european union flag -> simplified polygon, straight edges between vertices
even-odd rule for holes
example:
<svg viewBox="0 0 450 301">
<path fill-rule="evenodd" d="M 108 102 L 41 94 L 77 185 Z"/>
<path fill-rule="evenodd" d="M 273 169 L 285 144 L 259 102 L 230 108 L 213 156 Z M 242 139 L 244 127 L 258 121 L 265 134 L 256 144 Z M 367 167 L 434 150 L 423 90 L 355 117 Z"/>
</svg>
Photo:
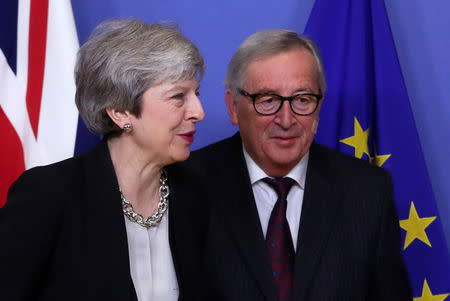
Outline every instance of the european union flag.
<svg viewBox="0 0 450 301">
<path fill-rule="evenodd" d="M 383 0 L 352 1 L 317 0 L 304 33 L 315 40 L 322 52 L 328 89 L 322 109 L 320 125 L 316 141 L 359 158 L 367 160 L 391 171 L 394 181 L 394 188 L 402 235 L 404 257 L 408 267 L 415 300 L 444 300 L 450 294 L 450 258 L 438 212 L 428 176 L 406 89 L 403 79 Z"/>
</svg>

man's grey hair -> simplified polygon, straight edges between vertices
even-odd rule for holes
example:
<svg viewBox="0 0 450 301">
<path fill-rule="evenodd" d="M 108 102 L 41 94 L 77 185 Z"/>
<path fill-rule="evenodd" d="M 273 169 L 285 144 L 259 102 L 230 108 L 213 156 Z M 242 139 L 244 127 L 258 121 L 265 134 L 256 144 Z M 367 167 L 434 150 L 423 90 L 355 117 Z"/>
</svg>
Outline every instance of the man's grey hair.
<svg viewBox="0 0 450 301">
<path fill-rule="evenodd" d="M 318 83 L 321 93 L 324 94 L 327 90 L 322 59 L 318 48 L 314 42 L 305 36 L 300 35 L 293 31 L 280 29 L 269 29 L 257 32 L 251 35 L 241 44 L 229 63 L 226 77 L 224 83 L 227 89 L 231 89 L 236 96 L 238 93 L 238 89 L 241 89 L 247 79 L 247 70 L 249 65 L 256 59 L 276 55 L 290 50 L 296 48 L 300 48 L 308 50 L 314 57 L 318 71 Z"/>
<path fill-rule="evenodd" d="M 137 117 L 140 117 L 142 95 L 150 87 L 167 81 L 172 82 L 185 79 L 202 79 L 205 71 L 204 61 L 197 47 L 188 39 L 181 35 L 175 23 L 159 24 L 148 24 L 138 19 L 131 18 L 119 20 L 107 20 L 96 27 L 86 43 L 79 49 L 75 69 L 76 92 L 75 101 L 81 116 L 91 132 L 98 134 L 107 135 L 120 132 L 119 127 L 107 116 L 106 109 L 110 108 L 122 111 L 127 110 Z"/>
</svg>

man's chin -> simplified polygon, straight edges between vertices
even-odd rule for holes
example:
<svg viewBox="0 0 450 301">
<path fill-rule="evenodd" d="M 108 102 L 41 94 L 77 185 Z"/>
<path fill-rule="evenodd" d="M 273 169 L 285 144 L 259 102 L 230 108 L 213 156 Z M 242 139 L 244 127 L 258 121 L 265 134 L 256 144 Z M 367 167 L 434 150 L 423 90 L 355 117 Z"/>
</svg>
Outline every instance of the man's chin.
<svg viewBox="0 0 450 301">
<path fill-rule="evenodd" d="M 280 150 L 278 151 L 273 153 L 270 157 L 273 164 L 282 167 L 292 167 L 292 168 L 302 159 L 299 155 L 299 151 L 294 151 L 290 150 L 288 151 L 284 150 Z"/>
</svg>

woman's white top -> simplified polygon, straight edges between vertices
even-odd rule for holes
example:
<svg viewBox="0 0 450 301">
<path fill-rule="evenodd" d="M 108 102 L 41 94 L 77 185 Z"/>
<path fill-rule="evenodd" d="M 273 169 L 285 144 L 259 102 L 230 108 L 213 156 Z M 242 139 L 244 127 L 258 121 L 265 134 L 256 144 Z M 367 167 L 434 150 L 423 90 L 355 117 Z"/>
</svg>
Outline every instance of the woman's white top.
<svg viewBox="0 0 450 301">
<path fill-rule="evenodd" d="M 174 301 L 178 300 L 179 293 L 178 286 L 169 243 L 168 210 L 163 217 L 159 225 L 155 227 L 145 228 L 130 220 L 124 215 L 127 235 L 131 276 L 133 281 L 137 296 L 139 301 Z"/>
</svg>

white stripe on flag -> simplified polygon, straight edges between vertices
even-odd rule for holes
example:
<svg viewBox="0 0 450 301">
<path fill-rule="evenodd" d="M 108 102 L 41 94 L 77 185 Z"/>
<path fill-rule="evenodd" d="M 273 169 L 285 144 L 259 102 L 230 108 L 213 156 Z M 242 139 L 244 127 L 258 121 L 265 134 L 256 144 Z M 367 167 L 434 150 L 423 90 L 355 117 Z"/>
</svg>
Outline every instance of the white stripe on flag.
<svg viewBox="0 0 450 301">
<path fill-rule="evenodd" d="M 7 117 L 17 133 L 22 143 L 22 146 L 35 144 L 29 119 L 26 106 L 26 92 L 28 60 L 28 32 L 29 24 L 30 0 L 19 0 L 18 15 L 17 52 L 17 65 L 16 74 L 14 74 L 3 55 L 0 59 L 0 103 Z"/>
<path fill-rule="evenodd" d="M 30 0 L 20 0 L 18 18 L 17 65 L 17 74 L 13 74 L 2 52 L 0 56 L 0 104 L 17 133 L 22 143 L 26 168 L 52 163 L 72 156 L 75 144 L 78 113 L 74 102 L 75 86 L 73 72 L 78 46 L 78 42 L 70 0 L 49 0 L 49 6 L 46 51 L 44 79 L 37 142 L 33 134 L 26 106 L 26 94 L 28 71 L 28 41 L 30 6 Z"/>
<path fill-rule="evenodd" d="M 74 151 L 78 116 L 78 112 L 74 100 L 75 93 L 74 72 L 74 68 L 78 47 L 78 41 L 70 0 L 50 0 L 49 5 L 47 38 L 45 68 L 41 108 L 39 123 L 38 139 L 38 146 L 42 157 L 37 158 L 30 154 L 30 158 L 26 162 L 27 168 L 34 165 L 46 164 L 64 159 L 72 156 Z"/>
</svg>

